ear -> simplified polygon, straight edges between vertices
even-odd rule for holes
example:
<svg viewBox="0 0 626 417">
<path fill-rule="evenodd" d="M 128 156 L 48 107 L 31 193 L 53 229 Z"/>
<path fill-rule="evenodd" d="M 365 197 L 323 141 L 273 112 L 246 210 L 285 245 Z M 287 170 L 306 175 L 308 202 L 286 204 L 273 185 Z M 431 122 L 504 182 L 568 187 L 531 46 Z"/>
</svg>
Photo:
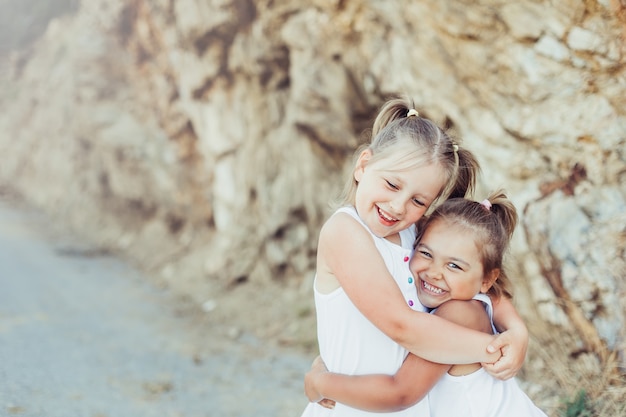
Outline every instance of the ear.
<svg viewBox="0 0 626 417">
<path fill-rule="evenodd" d="M 372 156 L 372 153 L 370 149 L 366 149 L 362 151 L 357 160 L 354 171 L 354 178 L 357 183 L 361 181 L 365 168 L 369 162 Z"/>
<path fill-rule="evenodd" d="M 488 291 L 492 286 L 498 278 L 500 274 L 500 269 L 496 268 L 486 273 L 483 279 L 483 280 L 480 291 L 482 293 L 487 293 Z"/>
</svg>

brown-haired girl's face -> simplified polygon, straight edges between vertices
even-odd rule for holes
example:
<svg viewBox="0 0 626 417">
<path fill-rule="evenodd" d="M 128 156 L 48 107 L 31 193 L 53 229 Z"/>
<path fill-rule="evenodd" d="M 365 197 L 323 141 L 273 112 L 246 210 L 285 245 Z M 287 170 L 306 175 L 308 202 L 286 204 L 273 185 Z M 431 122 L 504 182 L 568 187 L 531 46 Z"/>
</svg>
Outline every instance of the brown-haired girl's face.
<svg viewBox="0 0 626 417">
<path fill-rule="evenodd" d="M 437 220 L 428 225 L 420 242 L 416 247 L 415 252 L 410 262 L 410 268 L 416 283 L 419 300 L 425 307 L 434 308 L 449 300 L 469 300 L 480 292 L 486 292 L 491 284 L 485 280 L 481 254 L 478 248 L 470 230 L 459 226 L 450 226 L 445 221 Z"/>
</svg>

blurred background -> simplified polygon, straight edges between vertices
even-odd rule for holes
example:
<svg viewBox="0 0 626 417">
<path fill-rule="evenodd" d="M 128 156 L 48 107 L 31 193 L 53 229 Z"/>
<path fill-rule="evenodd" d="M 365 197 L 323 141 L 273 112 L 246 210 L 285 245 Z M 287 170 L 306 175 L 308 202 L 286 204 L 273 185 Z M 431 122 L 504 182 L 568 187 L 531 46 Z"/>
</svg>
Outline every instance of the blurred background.
<svg viewBox="0 0 626 417">
<path fill-rule="evenodd" d="M 625 0 L 547 1 L 475 1 L 271 0 L 0 0 L 0 191 L 14 193 L 104 249 L 115 252 L 146 271 L 153 285 L 168 289 L 199 310 L 210 311 L 209 326 L 228 324 L 230 338 L 242 331 L 314 357 L 317 348 L 312 288 L 318 231 L 343 183 L 353 150 L 365 141 L 379 107 L 391 96 L 410 95 L 421 113 L 454 132 L 480 158 L 482 173 L 476 200 L 503 186 L 522 215 L 509 258 L 515 289 L 515 303 L 531 330 L 531 345 L 520 378 L 527 394 L 554 417 L 564 408 L 583 416 L 625 416 L 626 326 L 626 4 Z"/>
</svg>

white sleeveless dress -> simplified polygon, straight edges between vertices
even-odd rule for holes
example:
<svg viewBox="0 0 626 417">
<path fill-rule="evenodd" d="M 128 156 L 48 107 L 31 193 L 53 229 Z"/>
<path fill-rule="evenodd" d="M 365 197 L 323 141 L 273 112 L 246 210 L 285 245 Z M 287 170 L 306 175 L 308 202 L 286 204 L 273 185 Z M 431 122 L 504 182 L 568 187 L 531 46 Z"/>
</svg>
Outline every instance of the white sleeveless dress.
<svg viewBox="0 0 626 417">
<path fill-rule="evenodd" d="M 408 351 L 388 337 L 371 323 L 354 305 L 341 287 L 328 294 L 322 294 L 314 289 L 317 320 L 317 329 L 320 354 L 329 370 L 333 372 L 351 375 L 374 374 L 383 374 L 394 375 L 403 363 Z M 400 232 L 401 245 L 397 245 L 385 239 L 375 236 L 360 219 L 353 207 L 345 207 L 336 211 L 349 214 L 363 225 L 370 233 L 388 269 L 401 290 L 408 305 L 416 311 L 425 311 L 418 299 L 415 285 L 408 266 L 415 237 L 415 227 Z M 374 413 L 360 410 L 338 403 L 332 411 L 313 403 L 309 403 L 301 417 L 319 417 L 323 416 L 344 417 L 381 417 L 385 416 L 404 417 L 429 417 L 427 398 L 404 411 L 388 413 Z"/>
<path fill-rule="evenodd" d="M 453 416 L 476 417 L 547 417 L 545 413 L 537 407 L 521 389 L 514 378 L 504 381 L 496 379 L 487 373 L 485 369 L 481 368 L 471 374 L 462 376 L 453 376 L 446 373 L 437 383 L 429 393 L 428 397 L 431 417 L 449 417 Z M 473 298 L 483 302 L 492 324 L 493 333 L 497 334 L 493 321 L 493 308 L 490 298 L 484 294 L 478 294 Z"/>
</svg>

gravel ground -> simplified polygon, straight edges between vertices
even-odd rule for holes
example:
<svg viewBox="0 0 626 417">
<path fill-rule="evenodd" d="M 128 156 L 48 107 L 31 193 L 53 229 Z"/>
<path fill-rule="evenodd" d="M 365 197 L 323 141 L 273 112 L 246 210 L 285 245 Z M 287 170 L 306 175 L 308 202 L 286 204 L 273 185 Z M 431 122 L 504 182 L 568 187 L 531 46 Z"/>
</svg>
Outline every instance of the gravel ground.
<svg viewBox="0 0 626 417">
<path fill-rule="evenodd" d="M 302 377 L 312 358 L 297 351 L 267 344 L 245 333 L 224 338 L 223 331 L 204 327 L 186 314 L 172 295 L 151 285 L 136 269 L 110 254 L 93 248 L 69 236 L 50 232 L 52 227 L 42 215 L 10 202 L 0 202 L 0 415 L 32 417 L 86 417 L 249 416 L 262 417 L 299 416 L 306 403 L 302 390 Z"/>
</svg>

